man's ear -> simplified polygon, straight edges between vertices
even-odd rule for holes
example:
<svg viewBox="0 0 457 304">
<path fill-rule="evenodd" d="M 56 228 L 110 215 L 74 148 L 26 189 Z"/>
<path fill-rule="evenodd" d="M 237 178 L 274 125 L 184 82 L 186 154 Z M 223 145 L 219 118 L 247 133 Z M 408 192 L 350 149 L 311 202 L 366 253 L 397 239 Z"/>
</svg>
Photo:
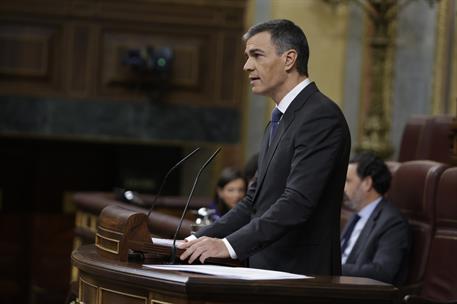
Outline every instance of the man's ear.
<svg viewBox="0 0 457 304">
<path fill-rule="evenodd" d="M 295 65 L 297 58 L 298 55 L 296 51 L 297 50 L 291 49 L 283 53 L 284 57 L 285 55 L 285 70 L 288 72 L 292 70 L 292 69 Z"/>
<path fill-rule="evenodd" d="M 372 188 L 373 190 L 373 181 L 371 176 L 368 176 L 363 179 L 363 181 L 364 187 L 367 192 L 371 190 Z"/>
</svg>

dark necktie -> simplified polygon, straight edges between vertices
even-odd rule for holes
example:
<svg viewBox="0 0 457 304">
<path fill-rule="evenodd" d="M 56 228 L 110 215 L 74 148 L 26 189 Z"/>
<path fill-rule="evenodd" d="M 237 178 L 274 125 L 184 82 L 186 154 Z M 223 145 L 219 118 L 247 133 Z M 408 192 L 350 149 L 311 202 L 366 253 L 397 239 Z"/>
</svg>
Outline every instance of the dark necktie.
<svg viewBox="0 0 457 304">
<path fill-rule="evenodd" d="M 283 114 L 277 107 L 275 107 L 272 113 L 271 118 L 271 126 L 270 131 L 269 146 L 273 140 L 276 133 L 277 129 L 279 125 L 279 122 Z"/>
<path fill-rule="evenodd" d="M 343 254 L 347 247 L 353 231 L 357 223 L 361 217 L 357 214 L 354 214 L 346 230 L 341 239 L 341 254 L 342 252 Z"/>
</svg>

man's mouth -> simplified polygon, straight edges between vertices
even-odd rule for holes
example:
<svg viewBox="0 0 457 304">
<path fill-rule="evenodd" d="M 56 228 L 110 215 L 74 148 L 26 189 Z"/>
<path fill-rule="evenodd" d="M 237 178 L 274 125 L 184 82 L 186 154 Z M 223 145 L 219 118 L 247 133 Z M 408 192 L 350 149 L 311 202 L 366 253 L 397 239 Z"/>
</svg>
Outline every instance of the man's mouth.
<svg viewBox="0 0 457 304">
<path fill-rule="evenodd" d="M 248 78 L 250 78 L 250 83 L 252 84 L 257 80 L 261 80 L 259 79 L 261 78 L 252 76 Z"/>
</svg>

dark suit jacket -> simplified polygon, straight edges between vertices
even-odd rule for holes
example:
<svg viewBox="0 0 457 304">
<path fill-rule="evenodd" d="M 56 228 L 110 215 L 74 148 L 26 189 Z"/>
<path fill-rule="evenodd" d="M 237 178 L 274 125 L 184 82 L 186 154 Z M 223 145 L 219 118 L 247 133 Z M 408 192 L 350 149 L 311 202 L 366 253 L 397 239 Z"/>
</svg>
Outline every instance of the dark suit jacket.
<svg viewBox="0 0 457 304">
<path fill-rule="evenodd" d="M 407 272 L 407 257 L 410 245 L 410 239 L 409 224 L 402 216 L 397 208 L 390 204 L 387 200 L 383 199 L 375 209 L 366 223 L 345 264 L 342 265 L 342 275 L 363 277 L 367 277 L 388 283 L 399 285 L 405 280 Z"/>
<path fill-rule="evenodd" d="M 217 222 L 199 231 L 196 236 L 226 237 L 240 260 L 248 259 L 249 267 L 285 271 L 301 274 L 318 275 L 337 275 L 341 272 L 339 228 L 340 203 L 342 199 L 350 149 L 350 136 L 346 121 L 338 106 L 319 91 L 314 83 L 311 83 L 294 99 L 282 117 L 274 139 L 268 148 L 269 127 L 263 138 L 259 155 L 257 178 L 240 203 Z"/>
</svg>

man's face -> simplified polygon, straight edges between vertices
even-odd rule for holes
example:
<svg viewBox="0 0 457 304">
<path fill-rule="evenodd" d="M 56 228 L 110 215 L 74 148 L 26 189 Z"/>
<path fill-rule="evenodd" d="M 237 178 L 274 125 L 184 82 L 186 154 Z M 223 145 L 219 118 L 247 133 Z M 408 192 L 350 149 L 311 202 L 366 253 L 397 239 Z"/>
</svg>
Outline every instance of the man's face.
<svg viewBox="0 0 457 304">
<path fill-rule="evenodd" d="M 357 164 L 349 164 L 347 172 L 347 176 L 344 190 L 346 196 L 348 200 L 345 202 L 346 206 L 353 210 L 360 211 L 364 201 L 365 197 L 365 191 L 364 187 L 363 182 L 357 174 L 356 169 L 357 171 Z"/>
<path fill-rule="evenodd" d="M 284 54 L 278 55 L 275 47 L 271 41 L 271 36 L 269 32 L 260 32 L 247 40 L 245 52 L 247 59 L 243 69 L 248 72 L 253 93 L 263 95 L 269 96 L 276 100 L 275 98 L 281 90 L 281 86 L 285 83 L 287 76 L 285 65 L 285 58 Z"/>
</svg>

